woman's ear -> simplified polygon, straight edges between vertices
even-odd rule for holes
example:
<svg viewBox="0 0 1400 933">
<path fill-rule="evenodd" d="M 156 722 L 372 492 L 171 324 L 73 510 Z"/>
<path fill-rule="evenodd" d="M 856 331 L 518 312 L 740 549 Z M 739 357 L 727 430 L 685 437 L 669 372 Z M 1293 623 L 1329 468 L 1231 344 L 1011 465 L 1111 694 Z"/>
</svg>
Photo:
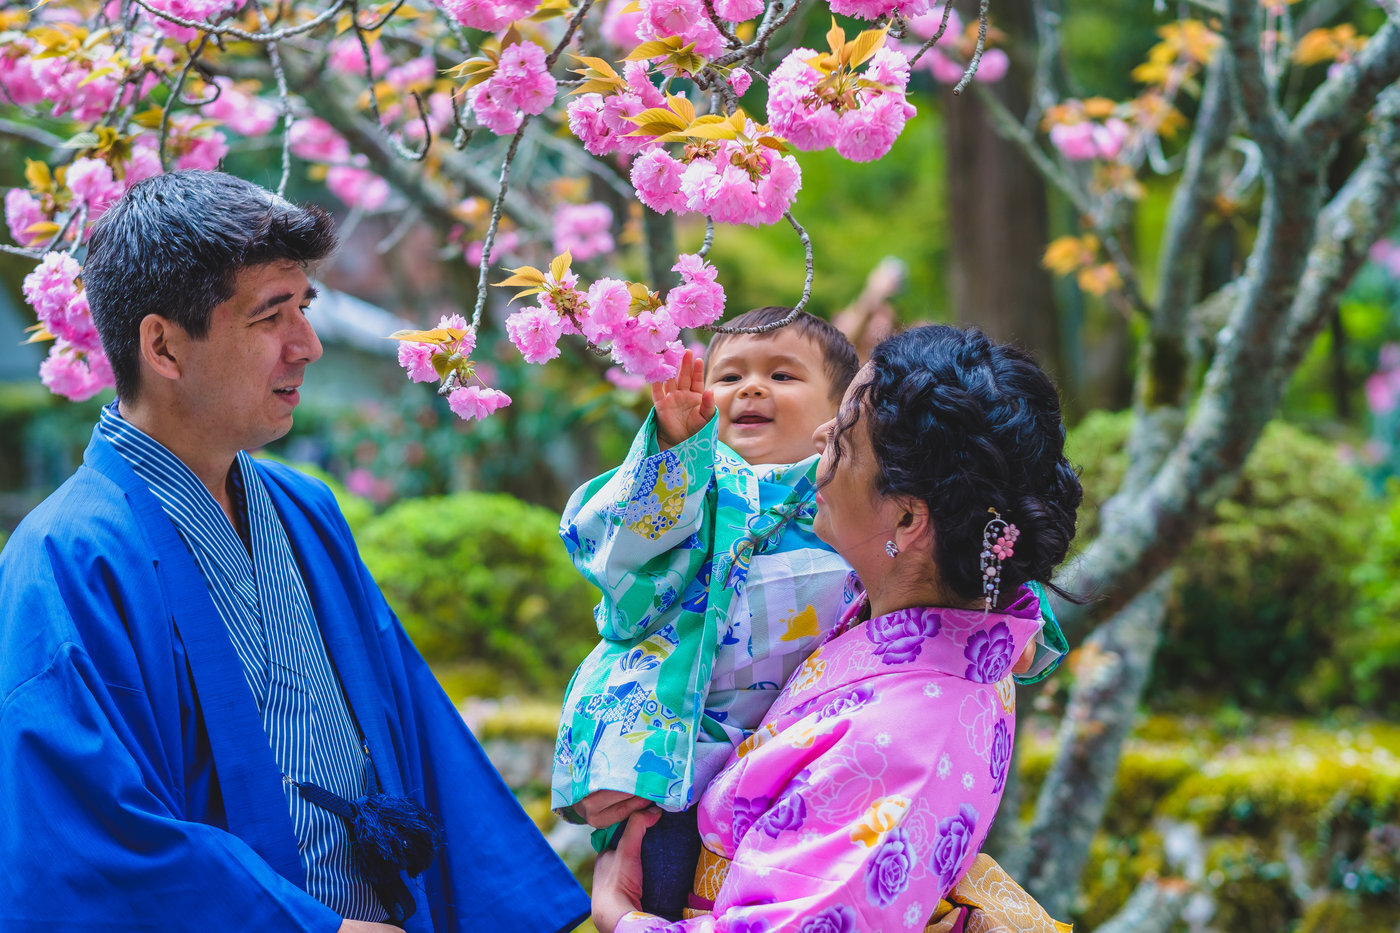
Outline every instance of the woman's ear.
<svg viewBox="0 0 1400 933">
<path fill-rule="evenodd" d="M 894 541 L 901 551 L 913 549 L 921 553 L 932 554 L 935 533 L 927 504 L 920 499 L 912 498 L 900 502 L 899 506 L 903 511 L 896 524 L 894 535 Z"/>
</svg>

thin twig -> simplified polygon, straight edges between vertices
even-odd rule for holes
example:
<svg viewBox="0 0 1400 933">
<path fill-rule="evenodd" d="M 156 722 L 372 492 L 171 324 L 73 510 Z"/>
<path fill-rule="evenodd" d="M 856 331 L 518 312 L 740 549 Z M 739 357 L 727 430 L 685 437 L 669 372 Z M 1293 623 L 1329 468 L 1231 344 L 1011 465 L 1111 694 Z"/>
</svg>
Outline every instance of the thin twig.
<svg viewBox="0 0 1400 933">
<path fill-rule="evenodd" d="M 571 19 L 563 35 L 555 48 L 546 59 L 545 66 L 546 71 L 551 70 L 570 42 L 593 4 L 594 0 L 583 0 L 578 10 Z"/>
<path fill-rule="evenodd" d="M 715 230 L 715 225 L 712 218 L 706 216 L 706 229 L 704 239 L 701 247 L 697 254 L 702 258 L 706 257 L 713 245 Z"/>
<path fill-rule="evenodd" d="M 269 62 L 277 82 L 282 120 L 281 173 L 276 194 L 280 197 L 284 196 L 291 175 L 290 134 L 292 114 L 286 77 L 281 60 L 279 43 L 272 41 L 267 44 Z M 256 3 L 258 18 L 266 29 L 269 25 L 269 21 L 260 3 Z"/>
<path fill-rule="evenodd" d="M 18 247 L 7 244 L 0 243 L 0 252 L 21 256 L 35 260 L 42 260 L 44 253 L 35 250 Z"/>
<path fill-rule="evenodd" d="M 0 136 L 6 136 L 23 139 L 38 144 L 47 148 L 60 148 L 63 144 L 63 139 L 40 128 L 0 118 Z"/>
<path fill-rule="evenodd" d="M 418 105 L 423 121 L 425 134 L 422 147 L 417 152 L 405 146 L 385 124 L 379 106 L 370 46 L 364 30 L 355 25 L 355 33 L 362 52 L 369 104 L 374 123 L 379 126 L 391 148 L 397 155 L 410 161 L 420 162 L 425 159 L 432 142 L 431 126 L 419 100 Z M 357 0 L 350 0 L 352 12 L 352 20 L 357 22 L 359 10 Z"/>
<path fill-rule="evenodd" d="M 704 7 L 711 22 L 722 35 L 730 49 L 742 47 L 743 43 L 724 21 L 720 19 L 714 7 L 713 0 L 704 0 Z"/>
<path fill-rule="evenodd" d="M 959 95 L 973 79 L 985 50 L 985 43 L 988 26 L 988 18 L 989 0 L 980 0 L 979 11 L 979 26 L 975 50 L 962 77 L 952 91 L 953 96 Z"/>
<path fill-rule="evenodd" d="M 790 324 L 802 312 L 809 300 L 814 276 L 813 252 L 810 237 L 791 212 L 787 211 L 783 216 L 796 231 L 804 247 L 806 271 L 802 296 L 789 313 L 780 320 L 766 324 L 752 327 L 712 326 L 697 328 L 719 334 L 745 334 L 754 335 L 768 333 Z"/>
<path fill-rule="evenodd" d="M 483 241 L 481 260 L 479 265 L 478 288 L 471 326 L 472 332 L 478 332 L 480 321 L 486 302 L 488 290 L 488 271 L 495 237 L 502 213 L 505 199 L 510 187 L 510 179 L 511 167 L 518 148 L 531 119 L 530 115 L 524 115 L 520 126 L 513 137 L 501 166 L 498 196 L 493 201 L 491 217 Z"/>
<path fill-rule="evenodd" d="M 422 214 L 420 210 L 415 207 L 405 211 L 394 229 L 376 245 L 375 250 L 376 254 L 383 255 L 396 247 L 417 221 L 421 218 Z"/>
<path fill-rule="evenodd" d="M 322 13 L 302 24 L 266 33 L 253 33 L 231 26 L 220 26 L 209 23 L 190 20 L 153 8 L 144 0 L 133 0 L 134 3 L 151 14 L 174 24 L 221 36 L 229 35 L 249 41 L 260 43 L 275 42 L 313 30 L 331 19 L 348 0 L 335 0 L 332 6 Z"/>
<path fill-rule="evenodd" d="M 953 5 L 953 0 L 946 0 L 940 24 L 934 35 L 924 42 L 915 54 L 910 58 L 909 62 L 911 69 L 925 53 L 935 45 L 943 36 L 949 21 Z"/>
<path fill-rule="evenodd" d="M 181 91 L 190 71 L 194 66 L 208 41 L 208 34 L 202 37 L 178 76 L 162 111 L 158 134 L 157 153 L 161 161 L 163 170 L 169 171 L 170 163 L 167 154 L 167 144 L 171 111 L 176 102 L 180 100 Z"/>
</svg>

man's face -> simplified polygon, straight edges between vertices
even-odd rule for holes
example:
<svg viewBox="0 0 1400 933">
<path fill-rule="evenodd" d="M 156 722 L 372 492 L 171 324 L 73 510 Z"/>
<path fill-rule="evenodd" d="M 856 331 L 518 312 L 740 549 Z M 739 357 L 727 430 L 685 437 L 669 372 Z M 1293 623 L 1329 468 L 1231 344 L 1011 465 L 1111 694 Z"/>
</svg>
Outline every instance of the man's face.
<svg viewBox="0 0 1400 933">
<path fill-rule="evenodd" d="M 182 347 L 180 401 L 202 434 L 201 442 L 220 452 L 254 449 L 285 435 L 290 429 L 305 368 L 321 356 L 322 346 L 303 312 L 316 294 L 301 266 L 289 260 L 242 268 L 236 275 L 234 295 L 213 309 L 207 334 L 201 339 L 186 339 Z"/>
<path fill-rule="evenodd" d="M 793 328 L 785 327 L 772 334 L 735 336 L 722 343 L 706 365 L 706 386 L 713 390 L 719 420 L 717 436 L 750 464 L 793 464 L 816 453 L 812 438 L 815 427 L 835 415 L 836 403 L 830 398 L 830 386 L 820 345 Z"/>
</svg>

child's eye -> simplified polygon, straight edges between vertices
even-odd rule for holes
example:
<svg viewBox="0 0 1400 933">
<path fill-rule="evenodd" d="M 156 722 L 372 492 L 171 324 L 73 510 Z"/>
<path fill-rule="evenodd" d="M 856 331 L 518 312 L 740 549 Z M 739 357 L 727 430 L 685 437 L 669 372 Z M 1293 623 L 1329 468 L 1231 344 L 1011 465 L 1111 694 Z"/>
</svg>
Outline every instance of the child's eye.
<svg viewBox="0 0 1400 933">
<path fill-rule="evenodd" d="M 776 381 L 792 381 L 797 378 L 793 375 L 781 372 L 773 374 L 772 378 Z"/>
<path fill-rule="evenodd" d="M 716 381 L 720 383 L 733 383 L 738 382 L 740 378 L 738 374 L 734 373 L 728 373 L 718 377 Z"/>
</svg>

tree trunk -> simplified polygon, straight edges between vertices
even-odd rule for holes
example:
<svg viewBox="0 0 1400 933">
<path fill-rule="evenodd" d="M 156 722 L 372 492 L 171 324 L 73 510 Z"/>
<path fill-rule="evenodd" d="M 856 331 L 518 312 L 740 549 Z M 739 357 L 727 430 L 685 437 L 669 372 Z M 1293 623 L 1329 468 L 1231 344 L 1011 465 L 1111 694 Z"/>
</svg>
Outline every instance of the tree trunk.
<svg viewBox="0 0 1400 933">
<path fill-rule="evenodd" d="M 996 341 L 1013 343 L 1030 352 L 1061 383 L 1073 376 L 1064 367 L 1058 316 L 1049 275 L 1040 262 L 1048 238 L 1046 183 L 1018 146 L 996 134 L 985 107 L 971 92 L 958 96 L 944 95 L 949 213 L 954 230 L 951 240 L 951 298 L 958 321 L 980 327 Z M 995 86 L 995 91 L 1015 115 L 1027 112 L 1035 38 L 1035 24 L 1029 4 L 1002 4 L 997 10 L 995 26 L 1005 32 L 1012 63 L 1007 76 Z M 977 9 L 961 4 L 962 12 L 975 22 Z"/>
<path fill-rule="evenodd" d="M 1052 916 L 1065 917 L 1073 905 L 1090 847 L 1114 787 L 1123 744 L 1131 728 L 1159 641 L 1171 576 L 1170 572 L 1163 574 L 1113 618 L 1088 637 L 1076 666 L 1076 679 L 1058 737 L 1058 754 L 1037 800 L 1036 818 L 1029 832 L 1025 885 Z"/>
</svg>

